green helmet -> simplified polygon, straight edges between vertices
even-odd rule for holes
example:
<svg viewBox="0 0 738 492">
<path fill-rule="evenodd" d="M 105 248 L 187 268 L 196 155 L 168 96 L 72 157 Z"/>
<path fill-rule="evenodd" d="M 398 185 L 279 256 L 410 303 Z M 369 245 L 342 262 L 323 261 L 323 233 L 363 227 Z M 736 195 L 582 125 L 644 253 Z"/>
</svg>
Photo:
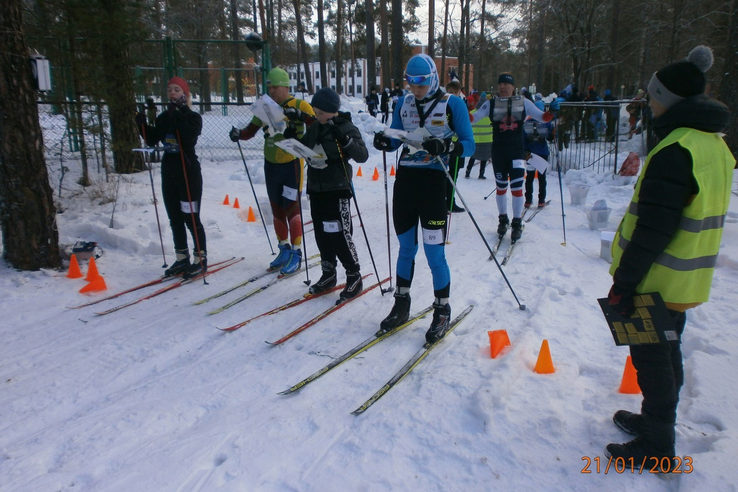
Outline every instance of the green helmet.
<svg viewBox="0 0 738 492">
<path fill-rule="evenodd" d="M 273 68 L 267 75 L 267 79 L 266 81 L 268 85 L 285 87 L 289 87 L 289 77 L 286 71 L 280 68 Z"/>
</svg>

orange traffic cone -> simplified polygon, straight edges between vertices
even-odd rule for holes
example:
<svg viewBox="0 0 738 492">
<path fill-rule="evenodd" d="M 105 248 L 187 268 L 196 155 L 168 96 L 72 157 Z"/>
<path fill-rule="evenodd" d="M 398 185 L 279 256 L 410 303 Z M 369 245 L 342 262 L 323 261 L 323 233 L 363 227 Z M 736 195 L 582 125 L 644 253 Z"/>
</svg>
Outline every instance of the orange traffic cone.
<svg viewBox="0 0 738 492">
<path fill-rule="evenodd" d="M 96 266 L 94 256 L 90 258 L 88 266 L 88 271 L 87 275 L 85 279 L 86 281 L 90 282 L 98 277 L 100 277 L 100 275 Z"/>
<path fill-rule="evenodd" d="M 389 174 L 391 175 L 389 176 L 394 176 L 396 175 L 394 166 L 391 166 L 391 169 Z"/>
<path fill-rule="evenodd" d="M 362 177 L 362 175 L 363 177 L 361 168 L 359 165 L 358 170 L 356 176 L 358 177 Z"/>
<path fill-rule="evenodd" d="M 239 202 L 237 197 L 234 201 L 234 203 L 233 208 L 238 209 L 240 208 Z"/>
<path fill-rule="evenodd" d="M 84 287 L 78 292 L 82 293 L 95 292 L 108 290 L 103 277 L 99 275 L 93 279 Z"/>
<path fill-rule="evenodd" d="M 542 343 L 537 362 L 534 371 L 539 374 L 551 374 L 555 372 L 554 366 L 551 357 L 548 341 L 544 339 Z"/>
<path fill-rule="evenodd" d="M 490 344 L 490 354 L 493 359 L 497 357 L 502 351 L 506 347 L 511 345 L 507 332 L 503 329 L 504 330 L 500 330 L 488 331 L 488 333 Z"/>
<path fill-rule="evenodd" d="M 223 202 L 223 205 L 230 205 L 229 199 L 229 195 L 227 193 Z"/>
<path fill-rule="evenodd" d="M 76 255 L 72 254 L 68 271 L 68 273 L 65 277 L 73 279 L 84 277 L 81 271 L 77 260 Z"/>
<path fill-rule="evenodd" d="M 372 177 L 373 181 L 375 181 L 379 180 L 379 175 L 378 170 L 375 166 L 375 170 L 374 173 Z"/>
<path fill-rule="evenodd" d="M 248 222 L 256 222 L 256 220 L 254 212 L 252 207 L 250 205 L 249 207 L 247 221 Z"/>
<path fill-rule="evenodd" d="M 631 356 L 629 355 L 626 360 L 625 366 L 619 392 L 625 394 L 640 394 L 641 392 L 637 379 L 637 372 L 632 363 Z"/>
</svg>

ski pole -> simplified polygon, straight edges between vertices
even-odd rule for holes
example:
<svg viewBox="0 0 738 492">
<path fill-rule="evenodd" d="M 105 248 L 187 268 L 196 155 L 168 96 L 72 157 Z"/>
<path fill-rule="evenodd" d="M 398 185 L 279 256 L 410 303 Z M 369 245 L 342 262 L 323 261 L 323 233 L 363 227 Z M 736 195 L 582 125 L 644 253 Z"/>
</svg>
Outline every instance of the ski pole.
<svg viewBox="0 0 738 492">
<path fill-rule="evenodd" d="M 301 238 L 302 238 L 303 253 L 305 264 L 306 280 L 302 282 L 307 286 L 309 286 L 311 282 L 309 277 L 308 254 L 307 256 L 306 242 L 304 232 L 304 222 L 301 198 L 302 182 L 299 175 L 301 171 L 302 167 L 299 163 L 299 159 L 296 159 L 295 169 L 297 180 L 296 180 L 299 186 L 297 193 L 298 206 L 300 217 Z"/>
<path fill-rule="evenodd" d="M 186 164 L 182 145 L 181 136 L 179 131 L 177 128 L 176 132 L 183 169 L 183 173 L 185 181 L 185 184 L 192 223 L 192 231 L 194 238 L 198 256 L 200 260 L 201 266 L 203 259 L 202 254 L 203 252 L 200 246 L 199 236 L 197 232 L 197 222 L 194 213 L 194 208 L 190 190 Z M 208 285 L 205 276 L 203 271 L 202 279 L 204 285 Z M 198 207 L 198 214 L 199 212 L 199 205 Z"/>
<path fill-rule="evenodd" d="M 450 205 L 450 209 L 448 215 L 448 221 L 446 239 L 446 244 L 450 244 L 449 240 L 450 234 L 450 228 L 452 215 L 452 211 L 454 207 L 455 203 L 455 195 L 456 189 L 454 186 L 452 194 Z M 458 178 L 459 165 L 460 157 L 456 157 L 455 161 L 454 172 L 454 177 Z"/>
<path fill-rule="evenodd" d="M 561 198 L 562 220 L 563 237 L 564 241 L 561 244 L 565 247 L 567 243 L 566 238 L 565 209 L 564 208 L 563 184 L 562 180 L 560 158 L 560 153 L 558 145 L 558 140 L 559 136 L 556 130 L 558 127 L 558 122 L 555 126 L 555 133 L 556 135 L 554 143 L 555 143 L 555 148 L 557 164 L 557 169 L 559 184 Z"/>
<path fill-rule="evenodd" d="M 384 180 L 385 204 L 386 225 L 387 231 L 387 239 L 388 261 L 389 274 L 390 284 L 389 291 L 395 290 L 392 286 L 392 273 L 390 231 L 389 203 L 388 200 L 388 181 L 387 164 L 386 151 L 382 151 L 383 160 Z"/>
<path fill-rule="evenodd" d="M 334 139 L 341 158 L 344 174 L 351 188 L 354 202 L 361 227 L 365 240 L 373 267 L 378 280 L 381 279 L 378 272 L 367 234 L 360 211 L 353 182 L 349 177 L 347 171 L 347 161 L 343 153 L 343 149 L 338 141 Z M 394 290 L 391 286 L 386 289 L 382 288 L 380 284 L 380 292 L 382 296 L 386 293 L 391 292 Z M 333 121 L 329 120 L 330 126 L 334 125 Z"/>
<path fill-rule="evenodd" d="M 484 200 L 487 200 L 492 194 L 496 192 L 496 188 L 492 190 L 489 194 L 484 197 Z"/>
<path fill-rule="evenodd" d="M 441 164 L 447 178 L 451 183 L 457 196 L 458 196 L 465 208 L 467 213 L 472 221 L 479 234 L 490 253 L 490 258 L 493 259 L 496 265 L 518 305 L 520 310 L 525 310 L 526 308 L 525 304 L 521 304 L 514 290 L 490 246 L 473 215 L 468 205 L 463 198 L 463 196 L 459 193 L 455 183 L 454 184 L 453 179 L 448 170 L 439 156 L 436 156 L 436 160 Z"/>
<path fill-rule="evenodd" d="M 168 266 L 163 245 L 163 240 L 162 233 L 158 211 L 157 202 L 155 191 L 151 161 L 150 156 L 150 152 L 147 141 L 146 136 L 145 124 L 140 127 L 142 127 L 143 139 L 145 151 L 149 158 L 144 157 L 144 164 L 147 166 L 152 190 L 153 202 L 155 209 L 155 213 L 163 258 L 164 262 L 162 268 L 166 268 Z"/>
<path fill-rule="evenodd" d="M 260 207 L 250 174 L 248 167 L 246 163 L 243 151 L 239 141 L 237 141 L 238 147 L 240 152 L 247 176 L 249 180 L 252 191 L 263 226 L 265 230 L 265 233 L 269 243 L 272 255 L 275 255 L 271 241 L 268 232 L 264 217 Z"/>
</svg>

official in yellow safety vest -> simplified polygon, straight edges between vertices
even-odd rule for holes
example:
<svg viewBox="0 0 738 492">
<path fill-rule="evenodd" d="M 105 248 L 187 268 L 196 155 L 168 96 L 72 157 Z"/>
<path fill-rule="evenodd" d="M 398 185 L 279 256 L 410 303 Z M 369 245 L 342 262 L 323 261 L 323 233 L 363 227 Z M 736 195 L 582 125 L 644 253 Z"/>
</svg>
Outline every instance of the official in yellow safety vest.
<svg viewBox="0 0 738 492">
<path fill-rule="evenodd" d="M 635 188 L 634 195 L 613 242 L 612 287 L 608 296 L 610 306 L 625 316 L 633 313 L 633 296 L 640 293 L 659 292 L 664 300 L 674 323 L 678 339 L 672 342 L 629 346 L 643 397 L 640 414 L 622 410 L 615 413 L 613 420 L 618 427 L 636 438 L 624 444 L 608 444 L 607 455 L 650 468 L 658 460 L 675 458 L 675 433 L 676 411 L 684 375 L 680 345 L 686 319 L 685 311 L 708 300 L 730 196 L 733 170 L 735 161 L 722 137 L 730 119 L 730 112 L 725 105 L 704 95 L 706 84 L 705 72 L 712 65 L 713 57 L 710 48 L 701 45 L 690 52 L 688 58 L 668 65 L 653 75 L 648 87 L 655 131 L 661 142 L 649 153 Z"/>
</svg>

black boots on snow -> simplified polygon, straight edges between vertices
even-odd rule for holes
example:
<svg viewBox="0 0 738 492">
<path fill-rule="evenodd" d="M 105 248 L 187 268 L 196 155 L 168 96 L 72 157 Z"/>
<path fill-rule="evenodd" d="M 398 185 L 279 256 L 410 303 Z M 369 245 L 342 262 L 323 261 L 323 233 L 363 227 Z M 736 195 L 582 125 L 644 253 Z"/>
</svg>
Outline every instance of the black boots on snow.
<svg viewBox="0 0 738 492">
<path fill-rule="evenodd" d="M 322 271 L 322 276 L 318 281 L 309 288 L 309 293 L 312 295 L 320 293 L 335 287 L 337 283 L 336 266 L 326 260 L 321 263 Z"/>
<path fill-rule="evenodd" d="M 511 235 L 511 241 L 514 242 L 521 238 L 524 227 L 522 223 L 522 218 L 513 218 L 511 226 L 512 230 Z"/>
<path fill-rule="evenodd" d="M 380 331 L 376 333 L 379 336 L 395 329 L 406 322 L 409 318 L 411 300 L 409 292 L 401 294 L 397 291 L 394 295 L 395 303 L 390 313 L 380 324 Z"/>
<path fill-rule="evenodd" d="M 426 342 L 430 344 L 435 343 L 444 338 L 450 327 L 451 313 L 451 309 L 449 304 L 440 304 L 438 301 L 433 303 L 434 310 L 433 319 L 430 327 L 426 334 Z"/>
<path fill-rule="evenodd" d="M 363 281 L 360 272 L 347 272 L 346 279 L 346 285 L 340 294 L 339 299 L 336 304 L 339 304 L 355 297 L 363 291 Z"/>
<path fill-rule="evenodd" d="M 644 434 L 646 427 L 642 415 L 633 413 L 625 410 L 618 410 L 613 417 L 613 421 L 622 431 L 634 436 L 638 436 Z"/>
<path fill-rule="evenodd" d="M 199 252 L 195 252 L 193 262 L 186 270 L 183 274 L 183 279 L 188 280 L 204 274 L 207 272 L 207 259 L 205 250 Z"/>
<path fill-rule="evenodd" d="M 165 271 L 164 276 L 168 277 L 181 274 L 188 270 L 190 266 L 190 261 L 189 254 L 188 250 L 176 250 L 176 261 Z"/>
<path fill-rule="evenodd" d="M 613 422 L 623 431 L 636 437 L 632 440 L 623 444 L 611 443 L 606 446 L 606 456 L 616 458 L 623 458 L 628 465 L 632 463 L 635 468 L 643 467 L 660 471 L 667 472 L 672 469 L 671 461 L 675 456 L 675 433 L 674 424 L 654 422 L 640 415 L 623 410 L 619 410 L 613 417 Z M 665 457 L 669 463 L 662 461 Z"/>
<path fill-rule="evenodd" d="M 510 222 L 508 217 L 507 214 L 502 214 L 500 215 L 499 216 L 499 224 L 497 230 L 498 235 L 503 237 L 506 233 Z"/>
</svg>

